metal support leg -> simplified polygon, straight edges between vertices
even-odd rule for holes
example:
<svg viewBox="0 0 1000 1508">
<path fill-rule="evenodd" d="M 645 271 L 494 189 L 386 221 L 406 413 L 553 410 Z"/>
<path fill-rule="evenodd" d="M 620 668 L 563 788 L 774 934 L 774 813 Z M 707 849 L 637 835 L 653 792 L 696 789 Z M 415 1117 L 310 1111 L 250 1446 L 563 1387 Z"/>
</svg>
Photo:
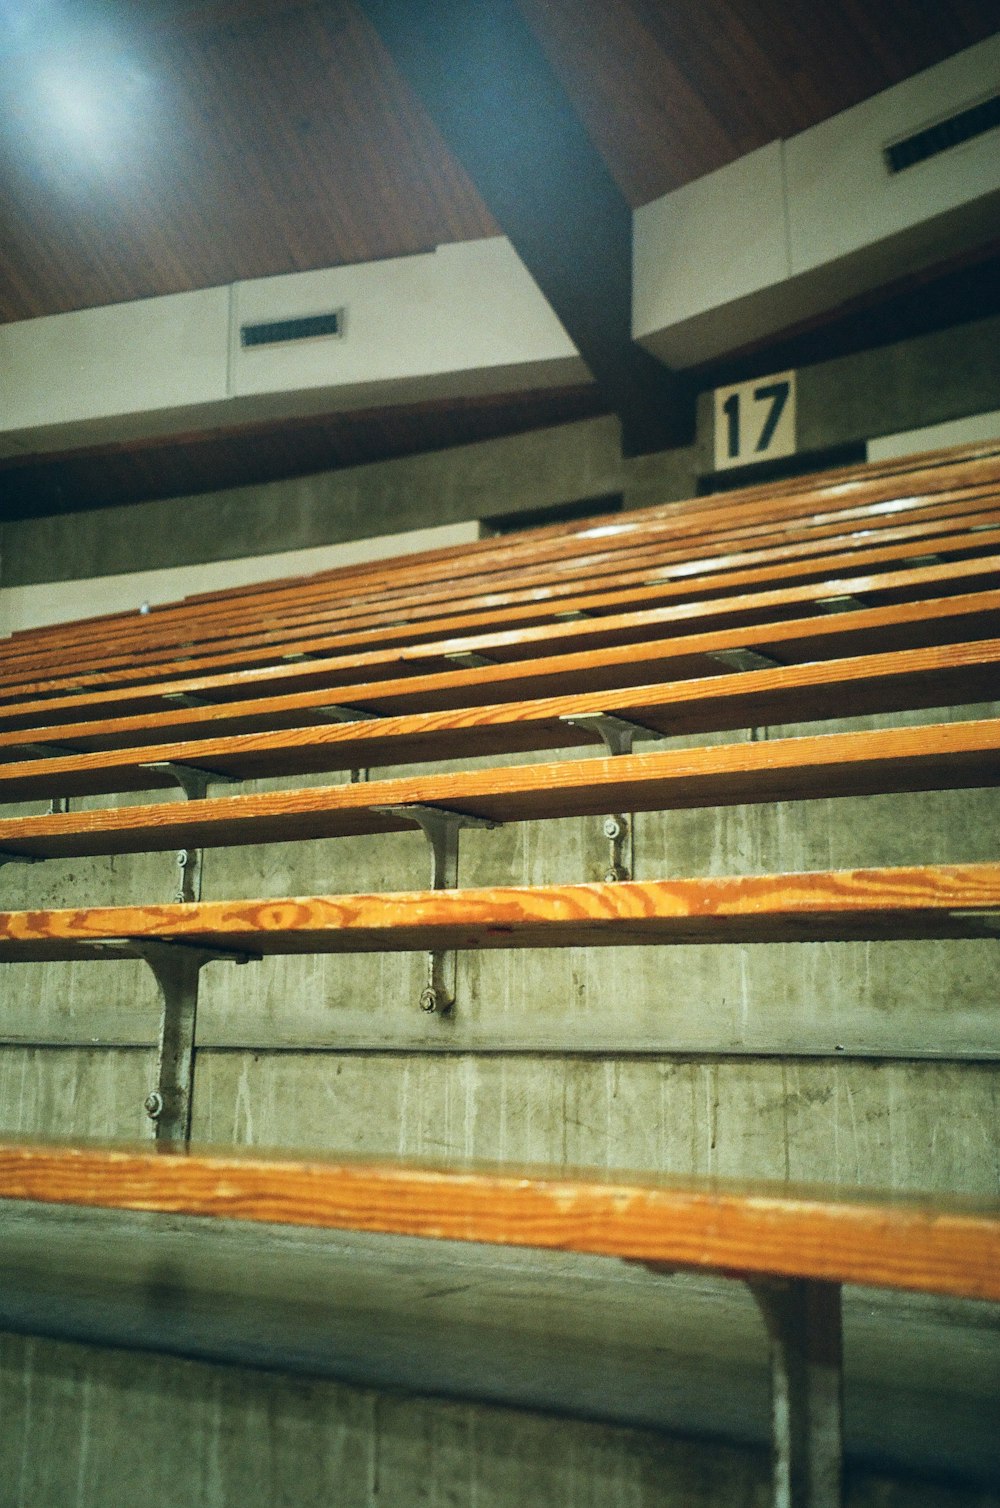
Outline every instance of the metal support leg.
<svg viewBox="0 0 1000 1508">
<path fill-rule="evenodd" d="M 489 820 L 428 806 L 413 805 L 409 806 L 373 807 L 373 811 L 412 821 L 421 827 L 431 847 L 431 886 L 432 890 L 455 889 L 458 884 L 459 830 L 464 827 L 494 828 L 499 825 Z M 447 1014 L 454 1008 L 457 985 L 457 952 L 453 950 L 429 952 L 427 956 L 427 982 L 420 996 L 421 1009 L 429 1013 Z"/>
<path fill-rule="evenodd" d="M 582 715 L 566 714 L 559 719 L 572 726 L 579 727 L 595 733 L 604 744 L 608 754 L 612 756 L 631 754 L 635 738 L 661 739 L 666 735 L 657 730 L 647 728 L 630 720 L 609 714 Z"/>
<path fill-rule="evenodd" d="M 603 835 L 610 841 L 609 866 L 604 877 L 606 883 L 631 880 L 634 873 L 634 828 L 631 816 L 624 814 L 614 814 L 603 819 Z"/>
<path fill-rule="evenodd" d="M 635 737 L 660 738 L 664 736 L 658 732 L 618 717 L 606 715 L 576 717 L 571 715 L 564 718 L 565 722 L 596 732 L 604 744 L 610 758 L 631 754 Z M 634 879 L 634 819 L 632 815 L 613 814 L 603 819 L 603 832 L 610 844 L 609 863 L 603 879 L 608 883 Z"/>
<path fill-rule="evenodd" d="M 235 778 L 227 773 L 216 772 L 199 767 L 168 761 L 161 761 L 148 763 L 144 768 L 165 774 L 178 785 L 188 800 L 206 799 L 209 785 L 215 783 L 232 783 Z"/>
<path fill-rule="evenodd" d="M 159 1037 L 156 1087 L 147 1096 L 144 1103 L 147 1114 L 154 1123 L 156 1141 L 167 1144 L 186 1143 L 190 1136 L 190 1129 L 200 971 L 209 962 L 220 959 L 246 964 L 255 955 L 194 947 L 168 941 L 143 941 L 116 939 L 101 943 L 102 950 L 120 956 L 141 958 L 152 971 L 160 991 L 162 1008 Z"/>
<path fill-rule="evenodd" d="M 839 1285 L 816 1280 L 754 1280 L 748 1283 L 763 1316 L 771 1343 L 773 1449 L 774 1453 L 773 1502 L 776 1508 L 842 1508 L 842 1347 L 841 1292 Z"/>
</svg>

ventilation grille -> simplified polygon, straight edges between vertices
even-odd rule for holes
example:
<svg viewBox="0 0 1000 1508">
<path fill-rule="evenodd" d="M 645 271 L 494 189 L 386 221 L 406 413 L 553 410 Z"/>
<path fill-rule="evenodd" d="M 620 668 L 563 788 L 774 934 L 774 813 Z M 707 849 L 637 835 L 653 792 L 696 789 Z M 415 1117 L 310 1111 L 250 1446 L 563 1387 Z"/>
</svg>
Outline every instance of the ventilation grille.
<svg viewBox="0 0 1000 1508">
<path fill-rule="evenodd" d="M 896 174 L 1000 126 L 1000 93 L 933 125 L 911 135 L 885 148 L 885 158 L 890 173 Z"/>
<path fill-rule="evenodd" d="M 289 319 L 242 325 L 240 329 L 241 346 L 245 348 L 266 346 L 325 336 L 339 336 L 343 334 L 344 309 L 340 309 L 323 314 Z"/>
</svg>

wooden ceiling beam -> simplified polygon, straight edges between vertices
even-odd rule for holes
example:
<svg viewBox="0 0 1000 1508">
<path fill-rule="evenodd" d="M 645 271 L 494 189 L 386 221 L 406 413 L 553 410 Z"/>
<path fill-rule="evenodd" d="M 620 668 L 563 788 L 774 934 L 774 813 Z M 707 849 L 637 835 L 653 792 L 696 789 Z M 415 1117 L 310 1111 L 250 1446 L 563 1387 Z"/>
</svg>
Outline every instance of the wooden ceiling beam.
<svg viewBox="0 0 1000 1508">
<path fill-rule="evenodd" d="M 426 108 L 452 151 L 463 165 L 577 347 L 609 406 L 621 419 L 625 454 L 638 454 L 690 442 L 694 428 L 694 391 L 632 340 L 632 213 L 514 0 L 357 0 L 358 6 L 380 36 L 399 71 Z"/>
</svg>

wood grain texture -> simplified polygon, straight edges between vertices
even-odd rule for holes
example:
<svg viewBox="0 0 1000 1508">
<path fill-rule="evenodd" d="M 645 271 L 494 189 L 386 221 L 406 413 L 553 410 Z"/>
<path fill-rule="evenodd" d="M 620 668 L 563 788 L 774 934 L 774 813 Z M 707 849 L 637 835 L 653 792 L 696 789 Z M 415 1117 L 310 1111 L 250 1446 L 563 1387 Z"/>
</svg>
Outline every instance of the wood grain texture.
<svg viewBox="0 0 1000 1508">
<path fill-rule="evenodd" d="M 467 596 L 474 587 L 530 580 L 536 584 L 568 575 L 591 582 L 597 565 L 636 563 L 651 551 L 661 563 L 719 559 L 740 546 L 745 549 L 833 537 L 864 524 L 870 533 L 905 524 L 919 529 L 951 520 L 956 524 L 972 515 L 999 516 L 1000 465 L 992 458 L 905 479 L 917 490 L 900 497 L 901 487 L 870 480 L 866 493 L 837 497 L 829 487 L 805 486 L 791 496 L 711 507 L 699 499 L 590 519 L 559 532 L 529 530 L 497 540 L 485 540 L 380 562 L 376 573 L 370 565 L 338 567 L 295 580 L 281 580 L 189 598 L 179 603 L 155 606 L 146 618 L 122 613 L 15 633 L 9 647 L 13 658 L 72 644 L 105 650 L 109 642 L 164 643 L 209 637 L 221 627 L 225 634 L 270 620 L 288 624 L 361 598 L 368 604 L 393 601 L 399 607 L 419 593 L 445 582 L 453 597 Z"/>
<path fill-rule="evenodd" d="M 72 160 L 20 110 L 7 111 L 0 195 L 8 209 L 0 275 L 0 319 L 16 319 L 319 266 L 395 255 L 496 232 L 478 194 L 351 4 L 261 5 L 258 0 L 206 5 L 195 23 L 178 7 L 112 8 L 111 37 L 105 36 L 99 9 L 71 27 L 65 45 L 77 62 L 104 53 L 131 55 L 150 81 L 154 98 L 172 102 L 167 120 L 139 112 L 121 172 L 74 174 Z M 666 11 L 643 0 L 533 1 L 524 11 L 619 187 L 631 204 L 647 201 L 777 138 L 788 137 L 995 31 L 995 9 L 983 0 L 959 0 L 921 12 L 919 26 L 903 0 L 825 7 L 819 14 L 803 0 L 780 8 L 747 8 L 729 0 L 705 8 L 689 0 Z M 60 63 L 59 33 L 44 23 L 21 43 Z M 13 91 L 21 70 L 9 69 Z"/>
<path fill-rule="evenodd" d="M 317 602 L 325 609 L 359 595 L 369 602 L 445 580 L 451 589 L 458 580 L 497 578 L 528 569 L 573 570 L 598 547 L 597 559 L 629 556 L 651 545 L 680 560 L 723 554 L 739 541 L 797 537 L 865 521 L 876 529 L 900 522 L 925 522 L 995 502 L 1000 484 L 1000 457 L 987 447 L 963 447 L 933 456 L 928 464 L 894 463 L 841 470 L 769 489 L 749 487 L 721 497 L 699 498 L 529 531 L 505 538 L 431 550 L 380 564 L 376 573 L 369 564 L 335 567 L 305 578 L 288 579 L 200 594 L 179 603 L 158 606 L 143 620 L 128 612 L 19 632 L 7 644 L 12 658 L 44 648 L 90 643 L 102 648 L 112 641 L 138 633 L 151 643 L 184 626 L 189 637 L 221 615 L 226 630 L 269 611 L 295 615 Z"/>
<path fill-rule="evenodd" d="M 892 546 L 877 546 L 743 571 L 722 572 L 694 578 L 664 579 L 645 571 L 629 585 L 611 589 L 546 593 L 502 594 L 499 602 L 487 597 L 476 610 L 449 612 L 436 604 L 414 607 L 404 619 L 378 610 L 354 620 L 353 625 L 333 633 L 309 629 L 264 637 L 266 642 L 243 643 L 238 635 L 206 652 L 181 643 L 169 659 L 146 662 L 140 656 L 124 657 L 120 664 L 97 671 L 71 669 L 39 679 L 0 684 L 0 704 L 98 685 L 133 685 L 170 676 L 188 677 L 201 672 L 254 669 L 282 664 L 286 659 L 326 654 L 333 650 L 389 644 L 411 645 L 449 633 L 466 635 L 483 628 L 510 628 L 523 624 L 549 624 L 577 614 L 607 614 L 649 605 L 700 604 L 767 589 L 781 583 L 791 587 L 814 582 L 818 599 L 832 594 L 843 573 L 870 574 L 875 583 L 881 571 L 899 570 L 927 561 L 927 542 L 915 540 Z M 1000 527 L 976 535 L 956 534 L 935 541 L 934 554 L 959 554 L 968 585 L 997 588 L 1000 533 Z"/>
<path fill-rule="evenodd" d="M 746 649 L 784 665 L 993 636 L 1000 632 L 1000 594 L 988 592 L 791 620 L 785 622 L 653 640 L 516 660 L 511 663 L 399 676 L 384 680 L 332 681 L 320 689 L 277 696 L 258 696 L 201 707 L 182 707 L 104 719 L 45 724 L 9 731 L 0 729 L 0 757 L 19 759 L 21 746 L 50 742 L 84 752 L 127 747 L 130 743 L 221 735 L 329 722 L 323 708 L 344 704 L 370 715 L 389 716 L 480 705 L 549 695 L 635 687 L 655 680 L 704 677 L 730 668 L 723 656 Z"/>
<path fill-rule="evenodd" d="M 906 621 L 905 605 L 946 601 L 945 594 L 995 601 L 1000 582 L 1000 554 L 982 559 L 947 561 L 898 571 L 831 578 L 798 586 L 601 615 L 526 627 L 496 628 L 409 644 L 398 643 L 334 654 L 318 652 L 308 658 L 255 666 L 253 683 L 262 692 L 286 694 L 360 682 L 384 667 L 399 675 L 448 669 L 451 655 L 473 652 L 501 664 L 533 656 L 541 646 L 573 653 L 636 642 L 665 631 L 678 635 L 742 628 L 752 640 L 756 625 L 766 634 L 773 624 L 790 620 L 803 611 L 812 615 L 822 599 L 853 598 L 869 603 L 899 606 L 901 620 Z M 128 715 L 164 709 L 164 700 L 176 695 L 202 696 L 207 702 L 233 701 L 245 696 L 249 680 L 241 669 L 201 675 L 177 673 L 137 684 L 102 686 L 102 675 L 75 677 L 78 682 L 94 680 L 94 689 L 62 692 L 0 703 L 0 728 L 19 730 L 76 716 Z M 963 590 L 983 580 L 990 585 L 986 594 Z"/>
<path fill-rule="evenodd" d="M 996 938 L 1000 913 L 1000 864 L 907 867 L 616 883 L 284 898 L 0 913 L 0 962 L 101 957 L 103 942 L 156 940 L 257 955 L 306 953 L 667 944 L 976 937 Z"/>
<path fill-rule="evenodd" d="M 1000 641 L 996 639 L 681 681 L 325 726 L 306 727 L 11 762 L 0 765 L 0 799 L 16 801 L 55 795 L 164 788 L 174 782 L 154 765 L 168 760 L 245 778 L 453 758 L 600 742 L 597 734 L 565 720 L 611 713 L 668 735 L 766 725 L 995 699 L 1000 689 Z"/>
<path fill-rule="evenodd" d="M 131 615 L 129 626 L 74 646 L 98 667 L 125 663 L 155 665 L 175 658 L 178 647 L 197 652 L 272 644 L 288 650 L 304 636 L 320 631 L 349 629 L 364 621 L 383 622 L 416 614 L 440 614 L 446 605 L 451 612 L 471 613 L 485 606 L 502 607 L 563 597 L 583 589 L 620 588 L 631 583 L 688 579 L 811 559 L 827 555 L 834 549 L 868 557 L 877 544 L 886 548 L 921 542 L 924 554 L 959 549 L 983 551 L 1000 541 L 1000 509 L 993 506 L 925 525 L 906 524 L 852 530 L 815 528 L 805 540 L 788 540 L 715 554 L 694 555 L 658 547 L 638 548 L 611 559 L 607 551 L 575 557 L 573 570 L 557 574 L 521 568 L 462 583 L 465 593 L 447 578 L 417 590 L 383 593 L 373 584 L 355 591 L 347 601 L 311 611 L 289 606 L 257 621 L 214 620 L 203 632 L 196 623 L 161 636 L 154 615 Z M 0 670 L 0 684 L 10 687 L 63 667 L 74 640 L 69 629 L 64 643 L 36 650 L 21 640 L 10 647 Z"/>
<path fill-rule="evenodd" d="M 500 823 L 584 815 L 852 796 L 891 791 L 985 787 L 1000 784 L 1000 719 L 785 739 L 607 758 L 425 776 L 201 800 L 0 819 L 0 852 L 39 857 L 61 857 L 351 836 L 406 828 L 405 816 L 390 817 L 372 808 L 414 805 L 435 806 Z"/>
<path fill-rule="evenodd" d="M 194 1148 L 183 1153 L 121 1147 L 40 1145 L 0 1142 L 0 1198 L 405 1236 L 605 1255 L 672 1268 L 710 1269 L 736 1275 L 778 1275 L 993 1300 L 1000 1298 L 1000 1206 L 996 1202 L 874 1193 L 862 1190 L 641 1176 L 592 1170 L 491 1165 L 437 1166 L 412 1162 L 330 1161 Z"/>
</svg>

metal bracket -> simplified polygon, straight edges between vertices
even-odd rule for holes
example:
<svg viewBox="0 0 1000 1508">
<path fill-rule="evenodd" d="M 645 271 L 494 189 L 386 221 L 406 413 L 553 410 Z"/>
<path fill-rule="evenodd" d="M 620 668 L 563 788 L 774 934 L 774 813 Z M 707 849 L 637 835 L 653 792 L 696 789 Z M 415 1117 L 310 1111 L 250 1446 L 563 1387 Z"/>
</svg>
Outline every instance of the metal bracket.
<svg viewBox="0 0 1000 1508">
<path fill-rule="evenodd" d="M 67 745 L 41 742 L 25 742 L 14 745 L 19 749 L 24 750 L 43 758 L 54 757 L 75 756 L 81 752 L 77 749 Z"/>
<path fill-rule="evenodd" d="M 411 821 L 422 829 L 431 849 L 431 890 L 457 889 L 458 878 L 459 831 L 464 827 L 476 827 L 491 830 L 500 824 L 490 820 L 431 806 L 414 805 L 375 806 L 370 809 L 374 812 Z M 446 1015 L 454 1008 L 457 986 L 457 952 L 453 950 L 429 952 L 427 956 L 427 983 L 420 997 L 420 1006 L 425 1012 Z"/>
<path fill-rule="evenodd" d="M 458 668 L 465 669 L 473 669 L 495 667 L 497 662 L 489 657 L 476 652 L 468 651 L 445 652 L 443 658 Z"/>
<path fill-rule="evenodd" d="M 771 1346 L 772 1388 L 773 1508 L 841 1508 L 843 1436 L 842 1409 L 842 1336 L 841 1291 L 839 1284 L 805 1279 L 747 1279 L 747 1284 L 763 1316 Z"/>
<path fill-rule="evenodd" d="M 70 797 L 65 795 L 51 798 L 49 806 L 49 815 L 66 814 L 70 811 Z"/>
<path fill-rule="evenodd" d="M 779 668 L 780 662 L 771 657 L 750 648 L 736 648 L 729 650 L 723 650 L 711 653 L 710 658 L 734 671 L 748 671 Z"/>
<path fill-rule="evenodd" d="M 198 709 L 216 705 L 208 698 L 194 694 L 179 691 L 162 693 L 162 700 L 170 703 L 179 708 L 192 709 Z"/>
<path fill-rule="evenodd" d="M 236 778 L 230 774 L 170 761 L 144 763 L 142 768 L 166 775 L 176 783 L 188 800 L 206 799 L 208 786 L 213 783 L 234 783 Z"/>
<path fill-rule="evenodd" d="M 312 714 L 319 715 L 332 723 L 350 723 L 376 720 L 382 715 L 374 712 L 365 711 L 337 704 L 317 705 L 309 709 Z"/>
<path fill-rule="evenodd" d="M 666 734 L 612 714 L 581 715 L 565 714 L 560 716 L 561 721 L 597 734 L 611 756 L 631 754 L 634 738 L 663 739 Z"/>
<path fill-rule="evenodd" d="M 843 594 L 817 599 L 816 606 L 828 613 L 837 613 L 850 612 L 866 608 L 868 604 L 862 599 L 856 596 L 847 594 Z"/>
<path fill-rule="evenodd" d="M 187 800 L 203 800 L 207 798 L 208 786 L 213 783 L 234 783 L 235 777 L 193 766 L 171 762 L 148 763 L 144 768 L 166 774 L 177 783 Z M 179 872 L 173 899 L 178 903 L 187 903 L 200 900 L 201 894 L 204 850 L 199 848 L 177 850 L 176 861 Z"/>
<path fill-rule="evenodd" d="M 164 940 L 134 940 L 126 938 L 101 941 L 100 950 L 143 960 L 151 970 L 159 988 L 162 1004 L 156 1086 L 145 1098 L 145 1110 L 155 1127 L 155 1140 L 170 1145 L 189 1141 L 200 969 L 216 959 L 245 964 L 258 955 Z"/>
<path fill-rule="evenodd" d="M 634 874 L 634 827 L 630 816 L 625 814 L 616 814 L 605 817 L 603 821 L 603 834 L 609 841 L 610 848 L 608 868 L 604 876 L 605 883 L 630 880 Z"/>
<path fill-rule="evenodd" d="M 602 714 L 593 716 L 564 716 L 561 720 L 597 733 L 611 757 L 631 754 L 635 737 L 661 738 L 666 735 L 613 715 Z M 606 883 L 628 880 L 634 877 L 634 822 L 631 816 L 624 814 L 613 814 L 603 819 L 603 832 L 610 844 L 608 868 L 604 876 Z"/>
</svg>

